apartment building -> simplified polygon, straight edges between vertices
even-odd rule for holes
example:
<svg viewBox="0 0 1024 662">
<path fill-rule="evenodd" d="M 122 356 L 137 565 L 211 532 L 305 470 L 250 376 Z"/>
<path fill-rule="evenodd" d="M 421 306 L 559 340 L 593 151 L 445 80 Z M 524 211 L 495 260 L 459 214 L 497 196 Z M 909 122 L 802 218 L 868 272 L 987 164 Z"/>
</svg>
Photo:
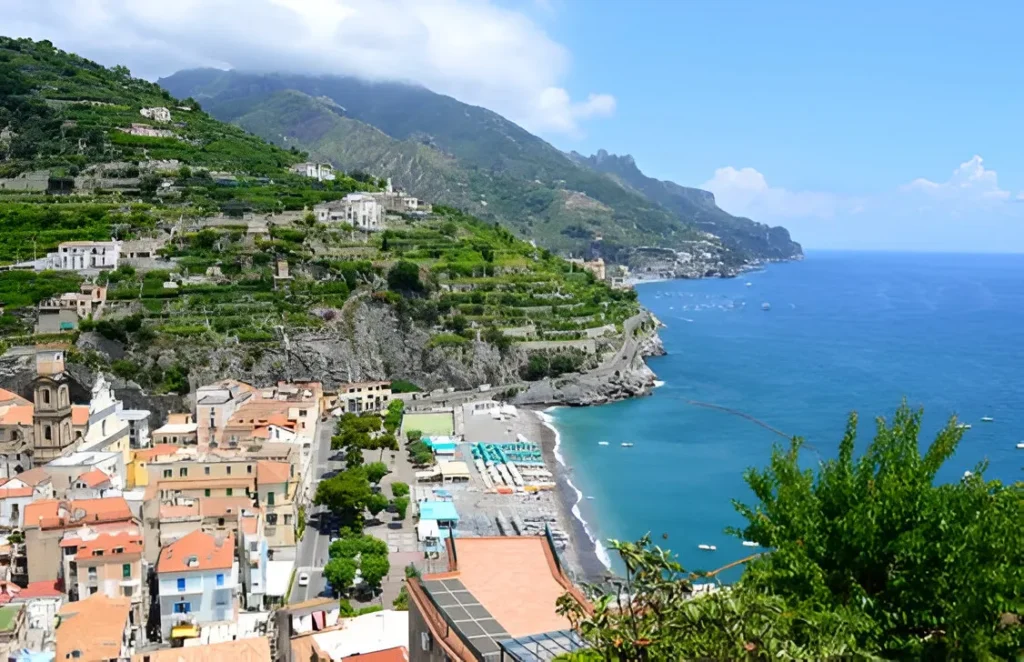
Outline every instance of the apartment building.
<svg viewBox="0 0 1024 662">
<path fill-rule="evenodd" d="M 337 393 L 324 395 L 324 410 L 329 411 L 340 410 L 340 413 L 378 412 L 387 409 L 392 397 L 391 384 L 387 381 L 374 381 L 338 385 Z"/>
<path fill-rule="evenodd" d="M 133 525 L 126 530 L 115 532 L 88 530 L 67 535 L 60 544 L 64 552 L 65 586 L 70 600 L 77 600 L 99 593 L 112 598 L 128 598 L 131 602 L 130 622 L 133 628 L 141 629 L 145 622 L 144 585 L 147 564 L 143 562 L 143 538 L 140 527 Z"/>
<path fill-rule="evenodd" d="M 260 461 L 257 465 L 257 494 L 258 504 L 265 510 L 265 534 L 270 548 L 290 547 L 295 545 L 295 522 L 297 515 L 297 506 L 295 495 L 298 489 L 298 479 L 293 465 L 283 462 Z"/>
<path fill-rule="evenodd" d="M 239 531 L 237 537 L 239 542 L 240 577 L 244 590 L 244 605 L 247 610 L 261 610 L 269 607 L 266 601 L 266 595 L 270 555 L 268 542 L 265 531 L 265 518 L 262 508 L 253 508 L 242 513 L 239 523 Z"/>
<path fill-rule="evenodd" d="M 156 568 L 159 590 L 159 600 L 162 638 L 166 643 L 199 637 L 201 628 L 207 624 L 235 620 L 237 616 L 238 590 L 238 566 L 235 560 L 235 541 L 233 536 L 217 537 L 200 531 L 196 531 L 163 548 Z"/>
<path fill-rule="evenodd" d="M 51 478 L 56 498 L 99 498 L 103 494 L 97 494 L 91 497 L 73 495 L 69 493 L 76 489 L 76 483 L 81 483 L 80 478 L 89 483 L 94 483 L 102 479 L 96 473 L 97 471 L 107 477 L 111 488 L 123 489 L 126 471 L 122 452 L 109 452 L 79 451 L 56 459 L 41 467 Z"/>
<path fill-rule="evenodd" d="M 198 446 L 198 426 L 193 415 L 186 413 L 173 413 L 168 415 L 167 422 L 162 426 L 151 432 L 153 444 L 170 444 L 182 446 Z"/>
<path fill-rule="evenodd" d="M 196 421 L 198 425 L 198 442 L 206 446 L 209 442 L 223 442 L 223 430 L 227 423 L 239 407 L 257 397 L 258 389 L 246 383 L 231 379 L 200 387 L 196 390 Z"/>
<path fill-rule="evenodd" d="M 64 662 L 71 660 L 78 662 L 110 662 L 130 659 L 135 643 L 130 620 L 131 602 L 129 598 L 110 598 L 100 592 L 79 601 L 66 603 L 58 611 L 59 623 L 56 630 L 56 644 L 55 659 Z"/>
<path fill-rule="evenodd" d="M 121 248 L 121 241 L 70 241 L 59 244 L 56 252 L 48 254 L 46 258 L 42 263 L 42 270 L 47 269 L 81 271 L 93 271 L 103 269 L 116 269 L 120 258 Z"/>
</svg>

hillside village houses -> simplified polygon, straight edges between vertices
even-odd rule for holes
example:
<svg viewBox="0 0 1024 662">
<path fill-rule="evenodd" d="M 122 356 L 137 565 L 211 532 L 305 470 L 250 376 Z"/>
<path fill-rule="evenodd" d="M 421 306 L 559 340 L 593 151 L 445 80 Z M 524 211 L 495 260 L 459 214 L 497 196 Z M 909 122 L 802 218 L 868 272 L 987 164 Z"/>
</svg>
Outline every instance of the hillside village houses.
<svg viewBox="0 0 1024 662">
<path fill-rule="evenodd" d="M 382 204 L 386 211 L 396 213 L 431 213 L 433 205 L 401 191 L 394 190 L 391 179 L 392 178 L 388 178 L 384 192 L 377 192 L 370 194 Z"/>
<path fill-rule="evenodd" d="M 314 214 L 319 222 L 345 222 L 357 229 L 369 232 L 383 230 L 385 226 L 384 216 L 385 208 L 371 193 L 350 193 L 340 200 L 314 205 Z"/>
<path fill-rule="evenodd" d="M 316 179 L 319 181 L 331 181 L 335 179 L 335 174 L 333 168 L 330 164 L 324 163 L 305 162 L 291 166 L 290 171 L 296 174 Z"/>
<path fill-rule="evenodd" d="M 36 334 L 56 333 L 76 329 L 80 320 L 90 317 L 97 319 L 101 316 L 106 302 L 107 288 L 98 284 L 82 283 L 79 292 L 69 292 L 40 302 L 38 309 L 38 316 L 35 330 Z"/>
<path fill-rule="evenodd" d="M 115 240 L 109 241 L 77 241 L 63 242 L 58 245 L 57 251 L 48 254 L 46 258 L 36 263 L 36 270 L 66 270 L 82 272 L 91 272 L 117 268 L 121 255 L 122 242 Z"/>
<path fill-rule="evenodd" d="M 139 113 L 144 117 L 159 122 L 171 122 L 171 112 L 165 107 L 155 107 L 151 108 L 142 108 Z"/>
</svg>

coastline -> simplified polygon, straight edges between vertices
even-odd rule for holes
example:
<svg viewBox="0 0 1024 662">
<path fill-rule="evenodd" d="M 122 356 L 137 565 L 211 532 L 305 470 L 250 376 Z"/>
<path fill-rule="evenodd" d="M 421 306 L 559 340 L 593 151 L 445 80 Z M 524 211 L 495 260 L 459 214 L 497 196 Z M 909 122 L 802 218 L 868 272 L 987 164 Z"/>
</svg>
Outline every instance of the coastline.
<svg viewBox="0 0 1024 662">
<path fill-rule="evenodd" d="M 571 558 L 565 558 L 579 580 L 590 582 L 598 581 L 612 572 L 610 557 L 579 510 L 584 494 L 572 483 L 570 469 L 560 451 L 561 437 L 548 410 L 530 409 L 520 409 L 523 414 L 519 419 L 525 423 L 528 419 L 532 434 L 526 437 L 538 440 L 545 463 L 555 476 L 559 522 L 570 537 Z"/>
</svg>

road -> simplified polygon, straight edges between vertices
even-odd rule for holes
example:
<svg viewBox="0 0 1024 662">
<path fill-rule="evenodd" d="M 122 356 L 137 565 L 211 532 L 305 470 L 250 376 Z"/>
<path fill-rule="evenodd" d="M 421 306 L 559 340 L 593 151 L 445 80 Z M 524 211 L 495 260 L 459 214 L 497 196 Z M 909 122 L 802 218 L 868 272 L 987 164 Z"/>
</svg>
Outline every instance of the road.
<svg viewBox="0 0 1024 662">
<path fill-rule="evenodd" d="M 307 525 L 303 537 L 298 546 L 296 557 L 296 582 L 292 589 L 290 601 L 293 604 L 317 597 L 325 593 L 326 583 L 322 574 L 323 561 L 328 557 L 329 539 L 332 532 L 326 510 L 310 505 L 307 509 Z M 311 469 L 313 477 L 310 487 L 310 497 L 315 496 L 316 485 L 327 473 L 341 468 L 342 463 L 331 462 L 330 440 L 336 423 L 332 417 L 325 422 L 318 423 L 313 459 Z M 298 577 L 305 572 L 310 576 L 309 586 L 298 586 Z M 338 531 L 336 525 L 332 531 Z"/>
</svg>

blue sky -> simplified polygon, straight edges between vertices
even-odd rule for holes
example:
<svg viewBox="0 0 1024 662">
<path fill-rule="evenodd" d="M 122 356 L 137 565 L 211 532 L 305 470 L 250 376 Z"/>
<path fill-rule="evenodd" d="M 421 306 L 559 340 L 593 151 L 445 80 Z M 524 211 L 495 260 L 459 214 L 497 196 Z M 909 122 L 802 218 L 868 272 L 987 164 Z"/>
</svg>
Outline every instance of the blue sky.
<svg viewBox="0 0 1024 662">
<path fill-rule="evenodd" d="M 6 35 L 51 39 L 57 46 L 109 65 L 126 64 L 135 74 L 152 79 L 194 66 L 357 75 L 375 79 L 410 81 L 500 113 L 567 151 L 631 153 L 646 174 L 712 190 L 725 210 L 788 228 L 806 247 L 957 251 L 1024 251 L 1024 79 L 1023 3 L 919 1 L 838 3 L 737 0 L 180 0 L 170 4 L 127 0 L 74 0 L 75 11 L 67 11 L 67 0 L 0 0 Z"/>
</svg>

